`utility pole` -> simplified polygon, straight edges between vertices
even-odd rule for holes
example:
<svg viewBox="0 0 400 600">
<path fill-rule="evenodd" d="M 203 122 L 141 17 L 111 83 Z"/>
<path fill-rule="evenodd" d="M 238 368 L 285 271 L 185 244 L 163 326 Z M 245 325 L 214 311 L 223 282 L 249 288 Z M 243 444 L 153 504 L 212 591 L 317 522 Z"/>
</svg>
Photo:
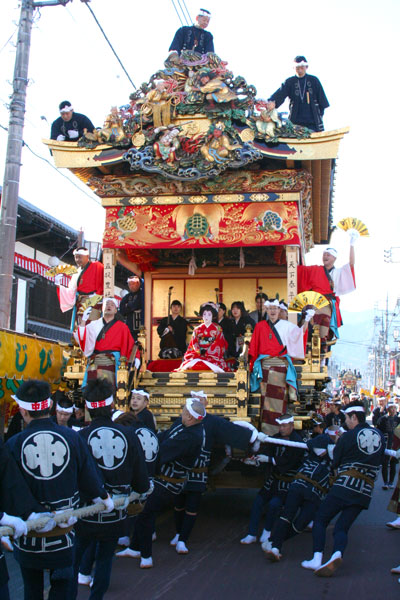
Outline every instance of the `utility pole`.
<svg viewBox="0 0 400 600">
<path fill-rule="evenodd" d="M 13 90 L 11 98 L 7 149 L 2 192 L 0 219 L 0 328 L 8 328 L 10 319 L 16 231 L 20 174 L 26 97 L 26 90 L 28 83 L 28 71 L 33 15 L 35 8 L 49 6 L 65 5 L 71 0 L 45 0 L 36 2 L 32 0 L 21 0 L 21 7 L 13 81 Z"/>
</svg>

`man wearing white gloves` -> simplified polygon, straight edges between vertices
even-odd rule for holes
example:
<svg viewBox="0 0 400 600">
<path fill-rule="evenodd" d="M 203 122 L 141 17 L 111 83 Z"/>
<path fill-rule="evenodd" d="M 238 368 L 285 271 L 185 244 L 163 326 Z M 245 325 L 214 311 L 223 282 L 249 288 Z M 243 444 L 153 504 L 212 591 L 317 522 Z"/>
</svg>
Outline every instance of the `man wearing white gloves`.
<svg viewBox="0 0 400 600">
<path fill-rule="evenodd" d="M 44 381 L 27 380 L 18 389 L 14 398 L 27 425 L 25 430 L 9 439 L 6 446 L 17 463 L 29 493 L 37 501 L 33 510 L 38 512 L 30 515 L 31 519 L 43 516 L 40 512 L 44 510 L 56 513 L 71 508 L 78 508 L 81 494 L 95 502 L 102 502 L 107 506 L 104 512 L 113 511 L 114 505 L 103 485 L 102 479 L 83 438 L 70 428 L 57 425 L 50 417 L 51 402 L 49 385 Z M 72 527 L 77 519 L 72 517 L 56 528 L 53 518 L 39 532 L 50 532 L 45 536 L 22 537 L 15 541 L 14 555 L 20 566 L 25 588 L 25 598 L 43 598 L 44 570 L 49 569 L 51 590 L 49 596 L 58 600 L 70 600 L 69 588 L 73 575 L 73 559 L 74 533 Z M 20 491 L 21 499 L 25 500 L 25 493 Z M 27 505 L 28 511 L 33 509 Z"/>
<path fill-rule="evenodd" d="M 309 322 L 316 312 L 311 309 L 307 310 L 303 327 L 299 327 L 288 321 L 279 319 L 280 307 L 279 300 L 267 300 L 265 304 L 267 308 L 267 319 L 258 323 L 254 330 L 249 348 L 249 363 L 251 374 L 251 391 L 256 391 L 260 386 L 261 398 L 261 430 L 271 436 L 278 431 L 275 419 L 287 411 L 288 396 L 293 395 L 295 400 L 297 387 L 297 376 L 291 358 L 304 358 L 304 334 L 308 327 Z"/>
<path fill-rule="evenodd" d="M 55 120 L 52 124 L 50 137 L 52 140 L 72 142 L 76 142 L 83 134 L 85 129 L 91 133 L 95 130 L 94 126 L 88 117 L 82 114 L 74 112 L 74 109 L 69 101 L 64 101 L 59 104 L 60 117 Z"/>
<path fill-rule="evenodd" d="M 339 296 L 352 292 L 356 288 L 354 271 L 355 259 L 354 245 L 359 237 L 359 232 L 353 229 L 349 229 L 350 245 L 349 263 L 341 267 L 334 267 L 337 256 L 337 252 L 334 248 L 328 247 L 323 253 L 322 259 L 323 265 L 319 266 L 299 266 L 297 271 L 298 279 L 298 293 L 312 290 L 325 296 L 329 300 L 330 306 L 318 309 L 312 323 L 320 326 L 320 336 L 323 343 L 334 337 L 339 338 L 338 328 L 342 325 L 342 320 L 339 305 L 340 301 Z"/>
</svg>

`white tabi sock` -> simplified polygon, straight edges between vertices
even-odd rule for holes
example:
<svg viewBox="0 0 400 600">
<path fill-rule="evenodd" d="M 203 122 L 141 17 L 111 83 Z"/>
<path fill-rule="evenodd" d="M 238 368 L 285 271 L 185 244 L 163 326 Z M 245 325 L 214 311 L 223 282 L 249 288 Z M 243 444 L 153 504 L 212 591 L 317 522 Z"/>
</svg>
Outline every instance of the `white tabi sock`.
<svg viewBox="0 0 400 600">
<path fill-rule="evenodd" d="M 141 553 L 139 551 L 135 551 L 129 548 L 127 548 L 123 550 L 116 553 L 115 556 L 120 557 L 124 557 L 139 558 L 141 557 Z"/>
<path fill-rule="evenodd" d="M 141 558 L 140 564 L 140 568 L 144 569 L 153 567 L 153 562 L 152 557 L 147 557 L 149 558 Z"/>
<path fill-rule="evenodd" d="M 176 545 L 176 552 L 179 554 L 187 554 L 189 551 L 187 547 L 186 546 L 185 542 L 181 541 L 178 541 Z"/>
<path fill-rule="evenodd" d="M 170 541 L 170 545 L 172 546 L 176 546 L 179 540 L 179 534 L 177 533 Z"/>
<path fill-rule="evenodd" d="M 263 529 L 262 533 L 260 537 L 259 541 L 262 545 L 262 543 L 267 541 L 270 538 L 271 532 L 264 529 Z"/>
<path fill-rule="evenodd" d="M 322 552 L 315 552 L 312 560 L 308 561 L 303 561 L 301 564 L 302 567 L 306 569 L 315 570 L 321 567 L 323 554 Z"/>
<path fill-rule="evenodd" d="M 240 541 L 241 544 L 248 545 L 256 542 L 258 537 L 247 534 L 244 538 L 243 537 Z"/>
</svg>

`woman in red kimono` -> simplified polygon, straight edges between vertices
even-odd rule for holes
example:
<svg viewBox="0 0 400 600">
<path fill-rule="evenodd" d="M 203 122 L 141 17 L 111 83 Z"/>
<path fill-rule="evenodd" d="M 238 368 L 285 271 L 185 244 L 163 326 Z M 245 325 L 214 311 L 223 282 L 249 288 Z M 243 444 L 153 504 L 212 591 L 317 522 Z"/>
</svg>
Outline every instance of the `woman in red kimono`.
<svg viewBox="0 0 400 600">
<path fill-rule="evenodd" d="M 213 322 L 217 317 L 218 312 L 215 304 L 209 302 L 201 306 L 200 311 L 200 315 L 203 319 L 203 323 L 195 328 L 188 348 L 185 354 L 181 365 L 176 371 L 193 370 L 211 370 L 216 373 L 220 373 L 230 370 L 223 357 L 228 345 L 224 337 L 221 326 Z"/>
</svg>

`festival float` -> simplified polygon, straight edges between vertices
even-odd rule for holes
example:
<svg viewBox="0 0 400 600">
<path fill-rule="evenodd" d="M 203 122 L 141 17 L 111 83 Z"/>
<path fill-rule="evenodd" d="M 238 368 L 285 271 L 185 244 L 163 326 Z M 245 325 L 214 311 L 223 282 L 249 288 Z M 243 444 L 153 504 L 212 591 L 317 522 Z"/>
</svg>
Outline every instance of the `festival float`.
<svg viewBox="0 0 400 600">
<path fill-rule="evenodd" d="M 117 262 L 138 265 L 143 273 L 145 296 L 145 320 L 139 336 L 143 364 L 134 379 L 150 393 L 150 407 L 160 424 L 167 424 L 179 414 L 184 397 L 195 387 L 208 393 L 208 411 L 234 419 L 258 421 L 260 413 L 260 394 L 250 392 L 246 349 L 251 337 L 250 329 L 245 336 L 244 350 L 233 369 L 223 373 L 196 370 L 176 371 L 176 361 L 158 359 L 160 341 L 156 330 L 160 320 L 168 314 L 168 296 L 181 301 L 184 307 L 183 315 L 192 326 L 199 325 L 199 305 L 209 301 L 231 303 L 239 299 L 252 311 L 257 291 L 292 302 L 297 295 L 297 266 L 304 263 L 306 253 L 315 245 L 328 243 L 331 234 L 334 175 L 339 145 L 348 128 L 314 133 L 306 128 L 284 121 L 276 110 L 269 110 L 266 101 L 257 98 L 256 88 L 229 70 L 227 63 L 214 54 L 203 55 L 184 50 L 179 59 L 169 60 L 131 95 L 129 104 L 111 110 L 102 128 L 86 134 L 77 143 L 43 140 L 51 150 L 56 167 L 67 168 L 98 195 L 107 214 L 103 240 L 104 288 L 106 297 L 114 296 L 114 268 Z M 322 356 L 317 326 L 308 340 L 306 359 L 295 361 L 300 392 L 292 405 L 299 428 L 304 416 L 318 405 L 319 395 L 328 381 L 326 360 L 330 355 L 330 345 Z M 120 408 L 127 406 L 128 376 L 121 364 L 117 392 Z M 78 384 L 82 379 L 83 364 L 76 358 L 73 371 L 65 375 Z M 288 318 L 296 323 L 297 316 L 294 311 Z"/>
</svg>

